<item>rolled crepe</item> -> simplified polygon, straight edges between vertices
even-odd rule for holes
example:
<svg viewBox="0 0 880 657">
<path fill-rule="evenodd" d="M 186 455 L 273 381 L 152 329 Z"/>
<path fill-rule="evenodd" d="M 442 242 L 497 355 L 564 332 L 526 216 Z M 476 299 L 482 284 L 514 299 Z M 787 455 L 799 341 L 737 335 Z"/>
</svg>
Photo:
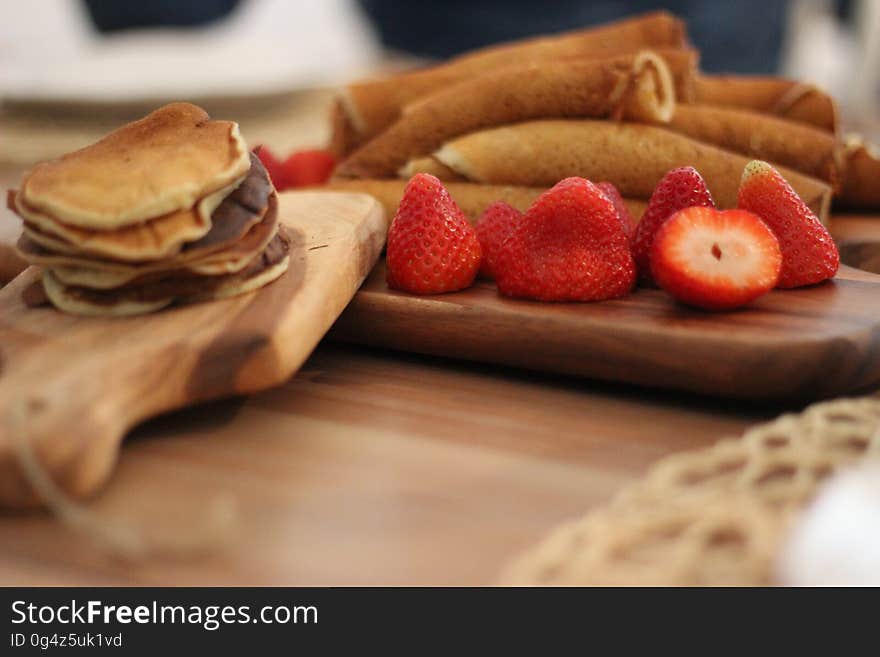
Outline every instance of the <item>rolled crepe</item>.
<svg viewBox="0 0 880 657">
<path fill-rule="evenodd" d="M 747 110 L 701 105 L 677 105 L 672 121 L 665 126 L 670 130 L 716 146 L 754 158 L 775 162 L 827 182 L 835 188 L 840 184 L 839 141 L 829 133 L 810 126 Z M 402 177 L 409 177 L 417 172 L 431 173 L 442 180 L 452 181 L 468 179 L 433 156 L 413 159 L 399 171 Z"/>
<path fill-rule="evenodd" d="M 472 182 L 547 187 L 568 176 L 581 176 L 592 180 L 613 182 L 624 197 L 647 199 L 663 175 L 673 168 L 690 165 L 701 173 L 719 207 L 735 207 L 738 189 L 743 170 L 750 158 L 703 143 L 656 126 L 589 120 L 545 120 L 515 124 L 474 133 L 452 141 L 434 153 L 435 158 Z M 824 222 L 827 218 L 832 188 L 821 181 L 780 166 L 780 171 L 804 200 Z"/>
<path fill-rule="evenodd" d="M 843 184 L 840 196 L 841 204 L 852 208 L 867 209 L 880 209 L 880 151 L 856 137 L 848 139 L 844 153 L 844 171 Z"/>
<path fill-rule="evenodd" d="M 666 126 L 670 130 L 719 147 L 754 158 L 778 163 L 810 176 L 824 180 L 836 188 L 840 177 L 838 158 L 839 142 L 833 134 L 810 125 L 745 109 L 694 104 L 690 105 L 677 105 L 672 119 Z"/>
<path fill-rule="evenodd" d="M 683 22 L 667 12 L 655 12 L 601 26 L 545 37 L 522 40 L 481 49 L 453 59 L 443 64 L 383 79 L 369 80 L 348 85 L 343 91 L 339 108 L 351 133 L 348 139 L 362 141 L 376 134 L 396 120 L 403 107 L 415 100 L 460 81 L 504 67 L 573 58 L 614 56 L 647 48 L 681 48 L 687 45 L 686 32 Z"/>
<path fill-rule="evenodd" d="M 331 105 L 330 112 L 330 122 L 331 132 L 329 149 L 336 155 L 337 159 L 341 159 L 350 152 L 363 141 L 356 132 L 350 119 L 346 112 L 342 102 L 341 97 L 337 97 Z"/>
<path fill-rule="evenodd" d="M 399 172 L 401 178 L 408 179 L 416 173 L 427 173 L 435 176 L 441 180 L 450 182 L 459 181 L 467 181 L 467 178 L 452 169 L 432 156 L 421 157 L 409 161 Z"/>
<path fill-rule="evenodd" d="M 839 118 L 836 103 L 828 94 L 810 84 L 769 76 L 703 76 L 696 77 L 694 84 L 696 103 L 738 107 L 776 115 L 791 120 L 809 124 L 837 135 L 839 128 Z"/>
<path fill-rule="evenodd" d="M 499 185 L 489 185 L 464 182 L 446 182 L 445 185 L 452 197 L 463 211 L 472 221 L 476 220 L 489 205 L 496 201 L 503 201 L 524 212 L 540 194 L 545 191 L 547 187 L 534 187 Z M 333 181 L 321 189 L 367 193 L 373 196 L 384 206 L 389 217 L 393 217 L 397 210 L 407 182 L 402 180 L 353 179 Z M 646 201 L 633 199 L 623 199 L 632 217 L 640 218 L 646 206 Z"/>
<path fill-rule="evenodd" d="M 653 52 L 645 51 L 633 56 L 573 63 L 563 62 L 507 68 L 458 83 L 413 105 L 390 127 L 350 155 L 336 170 L 336 177 L 393 178 L 410 159 L 428 155 L 450 139 L 485 128 L 538 118 L 575 117 L 615 118 L 625 117 L 662 123 L 671 119 L 675 103 L 672 79 L 667 64 Z"/>
</svg>

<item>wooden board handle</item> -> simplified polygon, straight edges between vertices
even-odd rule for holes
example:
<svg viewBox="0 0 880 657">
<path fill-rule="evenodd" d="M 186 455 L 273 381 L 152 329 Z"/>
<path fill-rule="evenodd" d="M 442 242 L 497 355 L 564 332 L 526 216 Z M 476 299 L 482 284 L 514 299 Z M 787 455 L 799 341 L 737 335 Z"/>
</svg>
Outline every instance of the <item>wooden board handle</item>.
<svg viewBox="0 0 880 657">
<path fill-rule="evenodd" d="M 209 399 L 248 393 L 281 384 L 297 370 L 342 311 L 374 265 L 384 244 L 388 218 L 376 200 L 363 194 L 300 192 L 279 195 L 279 214 L 292 239 L 290 267 L 280 279 L 256 292 L 214 302 L 175 307 L 147 316 L 128 318 L 83 318 L 61 313 L 50 307 L 29 308 L 21 301 L 24 290 L 38 282 L 39 272 L 32 267 L 0 291 L 0 506 L 22 506 L 35 501 L 16 457 L 16 446 L 25 439 L 55 482 L 72 494 L 83 495 L 96 490 L 113 469 L 125 433 L 139 422 L 154 415 Z"/>
</svg>

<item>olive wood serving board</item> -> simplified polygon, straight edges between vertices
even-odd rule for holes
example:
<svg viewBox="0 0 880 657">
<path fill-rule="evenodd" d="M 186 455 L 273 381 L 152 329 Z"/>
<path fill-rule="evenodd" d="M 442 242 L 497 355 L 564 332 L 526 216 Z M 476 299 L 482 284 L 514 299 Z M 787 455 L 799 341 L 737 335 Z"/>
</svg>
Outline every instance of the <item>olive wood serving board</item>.
<svg viewBox="0 0 880 657">
<path fill-rule="evenodd" d="M 384 243 L 387 221 L 381 206 L 371 196 L 345 193 L 300 192 L 280 194 L 279 214 L 292 236 L 290 268 L 281 278 L 261 290 L 230 299 L 170 308 L 151 315 L 129 318 L 92 318 L 67 315 L 49 306 L 31 308 L 22 303 L 22 292 L 37 281 L 40 272 L 30 267 L 0 291 L 0 506 L 23 506 L 35 502 L 17 461 L 15 440 L 27 440 L 52 478 L 67 491 L 80 495 L 95 491 L 111 474 L 125 432 L 147 417 L 204 400 L 253 392 L 282 383 L 298 369 L 352 297 L 377 260 Z"/>
<path fill-rule="evenodd" d="M 784 399 L 809 400 L 848 393 L 880 383 L 880 276 L 844 266 L 834 280 L 809 288 L 773 291 L 742 310 L 711 314 L 679 305 L 661 290 L 641 289 L 622 299 L 595 303 L 546 303 L 507 299 L 499 296 L 493 283 L 478 280 L 476 286 L 460 292 L 420 297 L 390 290 L 385 283 L 385 262 L 378 265 L 335 325 L 330 336 L 346 341 L 605 380 L 689 391 L 719 397 L 759 400 Z"/>
</svg>

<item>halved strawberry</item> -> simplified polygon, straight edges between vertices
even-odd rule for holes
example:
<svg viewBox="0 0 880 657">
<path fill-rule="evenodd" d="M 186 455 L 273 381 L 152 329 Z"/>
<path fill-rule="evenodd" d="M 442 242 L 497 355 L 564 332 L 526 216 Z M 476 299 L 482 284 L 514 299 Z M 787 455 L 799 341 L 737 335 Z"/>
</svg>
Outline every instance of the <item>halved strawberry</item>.
<svg viewBox="0 0 880 657">
<path fill-rule="evenodd" d="M 548 301 L 593 301 L 623 296 L 631 290 L 635 281 L 635 270 L 628 239 L 621 225 L 620 218 L 612 203 L 596 185 L 582 178 L 572 177 L 561 181 L 538 197 L 512 231 L 493 265 L 499 293 L 509 296 Z"/>
<path fill-rule="evenodd" d="M 496 201 L 487 208 L 478 219 L 475 227 L 477 236 L 482 249 L 483 257 L 479 273 L 486 278 L 494 278 L 494 264 L 501 250 L 502 246 L 511 233 L 513 229 L 521 220 L 523 215 L 519 210 L 502 201 Z"/>
<path fill-rule="evenodd" d="M 710 310 L 723 310 L 739 307 L 766 293 L 776 285 L 782 268 L 782 256 L 778 241 L 770 229 L 754 214 L 741 210 L 720 211 L 704 207 L 692 207 L 677 212 L 658 229 L 651 248 L 650 263 L 652 274 L 659 286 L 683 303 Z"/>
<path fill-rule="evenodd" d="M 712 197 L 702 177 L 695 168 L 688 166 L 670 170 L 659 182 L 653 192 L 648 205 L 636 228 L 633 240 L 633 253 L 641 283 L 651 284 L 651 273 L 649 261 L 651 247 L 660 226 L 676 212 L 682 209 L 694 206 L 715 207 Z"/>
<path fill-rule="evenodd" d="M 814 284 L 833 277 L 839 268 L 839 252 L 831 236 L 815 215 L 778 171 L 766 162 L 754 160 L 745 167 L 738 195 L 738 207 L 756 214 L 769 226 L 778 239 L 783 257 L 783 264 L 778 286 L 782 288 L 791 288 Z"/>
</svg>

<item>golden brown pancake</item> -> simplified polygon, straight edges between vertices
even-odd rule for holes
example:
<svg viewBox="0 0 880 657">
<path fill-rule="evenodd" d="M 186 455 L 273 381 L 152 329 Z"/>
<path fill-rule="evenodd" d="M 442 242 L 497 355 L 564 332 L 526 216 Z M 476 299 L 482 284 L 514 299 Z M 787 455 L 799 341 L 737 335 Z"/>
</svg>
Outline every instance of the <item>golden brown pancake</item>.
<svg viewBox="0 0 880 657">
<path fill-rule="evenodd" d="M 246 173 L 250 165 L 249 155 L 235 123 L 227 121 L 212 121 L 204 110 L 188 103 L 172 103 L 156 110 L 141 120 L 126 124 L 94 144 L 51 161 L 38 164 L 24 178 L 21 190 L 22 202 L 34 210 L 69 225 L 98 230 L 112 230 L 190 208 L 199 200 L 229 185 Z"/>
<path fill-rule="evenodd" d="M 240 271 L 258 254 L 264 249 L 278 230 L 277 199 L 274 191 L 268 196 L 262 218 L 255 213 L 253 205 L 247 206 L 231 198 L 239 193 L 240 187 L 215 212 L 215 225 L 219 226 L 227 222 L 223 217 L 230 216 L 229 223 L 238 226 L 249 226 L 247 232 L 242 237 L 236 233 L 227 235 L 228 240 L 216 241 L 206 238 L 203 244 L 197 242 L 173 258 L 168 260 L 135 264 L 96 259 L 54 252 L 33 241 L 27 234 L 22 235 L 17 244 L 17 249 L 23 258 L 32 264 L 55 268 L 64 272 L 61 276 L 63 280 L 83 282 L 95 288 L 108 288 L 117 287 L 146 275 L 177 270 L 184 270 L 209 275 L 216 275 Z M 255 217 L 258 222 L 251 227 Z"/>
<path fill-rule="evenodd" d="M 252 155 L 253 163 L 244 181 L 223 199 L 211 216 L 209 231 L 201 237 L 182 245 L 175 254 L 164 259 L 175 263 L 190 261 L 225 249 L 239 240 L 253 228 L 264 220 L 274 191 L 267 173 L 256 155 Z M 116 258 L 109 258 L 80 253 L 74 246 L 33 226 L 26 224 L 20 250 L 34 257 L 58 256 L 65 255 L 71 265 L 79 264 L 96 268 L 127 271 L 152 264 L 164 269 L 168 268 L 165 264 L 147 259 L 126 261 Z M 126 232 L 126 228 L 111 232 Z M 34 248 L 35 244 L 42 248 Z"/>
<path fill-rule="evenodd" d="M 76 293 L 56 279 L 50 270 L 45 270 L 42 276 L 43 288 L 49 300 L 55 308 L 71 314 L 86 316 L 101 316 L 120 317 L 145 314 L 159 310 L 169 305 L 175 300 L 171 297 L 160 299 L 147 300 L 127 299 L 118 299 L 112 302 L 98 303 L 92 299 Z"/>
<path fill-rule="evenodd" d="M 167 258 L 179 252 L 182 244 L 202 238 L 211 228 L 211 215 L 219 205 L 244 179 L 239 179 L 229 186 L 202 199 L 192 208 L 175 212 L 144 222 L 109 231 L 98 231 L 64 224 L 31 209 L 22 202 L 21 195 L 16 194 L 14 201 L 16 213 L 24 219 L 24 229 L 31 237 L 45 246 L 66 253 L 81 253 L 122 260 L 140 261 Z"/>
<path fill-rule="evenodd" d="M 234 275 L 219 277 L 220 283 L 196 294 L 181 300 L 185 302 L 193 302 L 227 298 L 238 295 L 258 289 L 276 280 L 288 269 L 290 261 L 291 242 L 286 230 L 282 227 L 279 231 L 278 235 L 268 246 L 257 262 L 250 264 L 246 270 Z"/>
<path fill-rule="evenodd" d="M 53 305 L 64 311 L 80 315 L 101 316 L 121 316 L 147 313 L 164 307 L 176 301 L 192 301 L 229 297 L 259 288 L 278 278 L 286 269 L 289 262 L 290 241 L 285 232 L 281 230 L 266 248 L 250 265 L 239 273 L 223 276 L 171 276 L 143 283 L 129 285 L 109 291 L 66 285 L 59 280 L 52 269 L 44 270 L 43 282 L 46 293 Z"/>
</svg>

